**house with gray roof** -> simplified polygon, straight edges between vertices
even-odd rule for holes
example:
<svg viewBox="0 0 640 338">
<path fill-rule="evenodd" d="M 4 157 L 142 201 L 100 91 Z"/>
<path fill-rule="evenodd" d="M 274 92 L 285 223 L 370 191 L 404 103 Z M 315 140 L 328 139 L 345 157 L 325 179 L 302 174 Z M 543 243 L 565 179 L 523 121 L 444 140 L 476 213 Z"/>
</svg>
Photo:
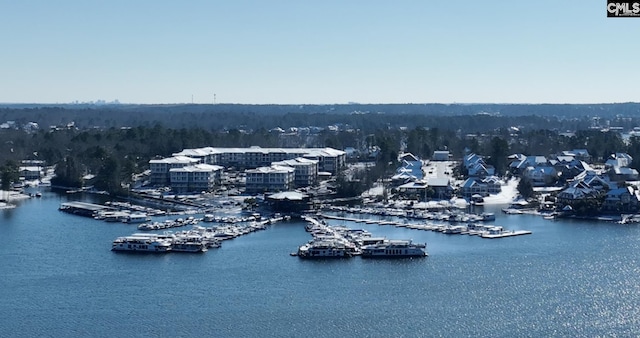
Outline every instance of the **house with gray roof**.
<svg viewBox="0 0 640 338">
<path fill-rule="evenodd" d="M 602 206 L 602 210 L 606 212 L 638 212 L 640 205 L 640 200 L 637 192 L 632 187 L 627 186 L 625 187 L 609 190 L 606 195 L 604 202 Z"/>
<path fill-rule="evenodd" d="M 491 176 L 482 179 L 473 177 L 466 179 L 460 188 L 460 195 L 465 198 L 470 198 L 474 195 L 479 195 L 483 197 L 489 196 L 491 194 L 498 194 L 501 190 L 501 184 L 499 179 L 495 176 Z"/>
</svg>

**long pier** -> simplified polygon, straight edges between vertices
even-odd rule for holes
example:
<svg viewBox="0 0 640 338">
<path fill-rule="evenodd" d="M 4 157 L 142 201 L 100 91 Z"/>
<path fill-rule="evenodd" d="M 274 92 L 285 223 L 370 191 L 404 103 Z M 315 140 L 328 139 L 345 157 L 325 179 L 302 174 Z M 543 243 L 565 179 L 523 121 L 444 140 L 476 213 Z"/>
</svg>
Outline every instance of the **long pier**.
<svg viewBox="0 0 640 338">
<path fill-rule="evenodd" d="M 472 227 L 465 225 L 433 224 L 418 224 L 395 221 L 380 220 L 372 219 L 363 219 L 359 218 L 333 215 L 320 213 L 318 215 L 324 218 L 329 219 L 346 221 L 369 224 L 388 225 L 399 227 L 404 227 L 419 230 L 426 230 L 440 232 L 447 234 L 472 235 L 476 235 L 482 238 L 492 239 L 510 237 L 532 234 L 532 231 L 524 230 L 508 230 L 504 229 L 500 226 L 490 225 L 481 225 L 477 224 Z"/>
</svg>

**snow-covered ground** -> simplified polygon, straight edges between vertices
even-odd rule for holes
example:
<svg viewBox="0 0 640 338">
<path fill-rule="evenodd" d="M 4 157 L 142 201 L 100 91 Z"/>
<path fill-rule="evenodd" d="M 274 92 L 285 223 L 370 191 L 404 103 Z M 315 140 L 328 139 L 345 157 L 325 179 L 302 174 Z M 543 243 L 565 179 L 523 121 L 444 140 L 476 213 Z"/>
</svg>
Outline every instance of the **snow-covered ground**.
<svg viewBox="0 0 640 338">
<path fill-rule="evenodd" d="M 8 191 L 0 190 L 0 200 L 9 201 L 9 202 L 21 199 L 26 199 L 30 198 L 30 196 L 26 194 L 15 191 Z"/>
<path fill-rule="evenodd" d="M 517 187 L 519 180 L 514 178 L 502 184 L 501 193 L 484 197 L 484 205 L 508 204 L 512 202 L 518 194 Z M 453 206 L 464 208 L 468 205 L 468 201 L 462 198 L 454 198 L 448 201 L 439 201 L 417 202 L 413 204 L 413 207 L 417 209 Z M 383 193 L 383 185 L 377 185 L 363 194 L 366 197 L 381 196 Z M 408 201 L 395 201 L 395 205 L 411 203 Z"/>
<path fill-rule="evenodd" d="M 496 195 L 491 195 L 484 198 L 484 204 L 507 204 L 513 201 L 515 197 L 519 194 L 517 188 L 519 180 L 515 178 L 513 178 L 502 185 L 501 189 L 501 193 Z"/>
</svg>

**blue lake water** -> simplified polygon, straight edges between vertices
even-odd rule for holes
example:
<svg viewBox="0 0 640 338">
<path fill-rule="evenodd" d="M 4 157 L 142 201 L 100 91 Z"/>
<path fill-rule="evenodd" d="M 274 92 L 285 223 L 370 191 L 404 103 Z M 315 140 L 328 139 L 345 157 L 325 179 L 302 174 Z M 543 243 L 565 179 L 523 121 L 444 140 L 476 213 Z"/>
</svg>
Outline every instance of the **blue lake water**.
<svg viewBox="0 0 640 338">
<path fill-rule="evenodd" d="M 424 259 L 380 260 L 353 259 L 308 262 L 288 255 L 311 238 L 301 222 L 278 223 L 267 229 L 224 242 L 222 247 L 200 254 L 131 255 L 109 251 L 114 238 L 136 232 L 132 225 L 99 221 L 58 212 L 58 207 L 68 197 L 46 192 L 42 198 L 23 201 L 18 208 L 0 211 L 0 336 L 14 337 L 119 336 L 142 337 L 170 336 L 175 337 L 298 337 L 355 336 L 360 337 L 483 336 L 504 337 L 527 336 L 637 336 L 640 332 L 640 226 L 598 222 L 572 221 L 549 221 L 532 215 L 507 215 L 497 212 L 496 224 L 513 230 L 524 229 L 533 231 L 532 235 L 490 240 L 467 235 L 447 235 L 427 231 L 335 221 L 329 223 L 368 229 L 375 235 L 425 242 L 430 256 Z"/>
</svg>

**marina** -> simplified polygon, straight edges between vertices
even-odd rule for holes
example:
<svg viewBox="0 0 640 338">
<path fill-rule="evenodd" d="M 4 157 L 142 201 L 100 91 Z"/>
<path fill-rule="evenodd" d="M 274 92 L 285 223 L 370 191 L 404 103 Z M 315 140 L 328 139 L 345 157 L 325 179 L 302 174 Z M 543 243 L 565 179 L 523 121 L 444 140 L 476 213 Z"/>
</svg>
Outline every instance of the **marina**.
<svg viewBox="0 0 640 338">
<path fill-rule="evenodd" d="M 391 258 L 424 257 L 429 255 L 425 252 L 426 244 L 417 244 L 412 242 L 412 240 L 395 240 L 377 237 L 372 237 L 371 232 L 361 229 L 352 229 L 342 226 L 331 226 L 310 216 L 303 216 L 303 219 L 309 223 L 304 229 L 312 235 L 313 239 L 299 247 L 297 253 L 292 253 L 291 256 L 297 256 L 301 258 L 314 258 L 318 259 L 327 258 L 345 258 L 359 256 L 370 258 Z"/>
<path fill-rule="evenodd" d="M 141 233 L 163 234 L 165 230 L 146 232 L 135 230 L 138 224 L 110 223 L 57 211 L 61 203 L 70 202 L 65 194 L 61 197 L 45 192 L 42 198 L 19 201 L 19 207 L 0 211 L 0 255 L 3 260 L 3 284 L 0 295 L 7 308 L 0 322 L 3 332 L 19 332 L 19 336 L 93 336 L 121 335 L 148 336 L 201 336 L 204 331 L 227 337 L 266 336 L 448 336 L 495 336 L 496 331 L 505 336 L 632 336 L 640 328 L 639 291 L 628 286 L 640 284 L 635 264 L 640 227 L 636 224 L 558 219 L 552 223 L 538 216 L 501 214 L 499 207 L 483 207 L 486 212 L 497 211 L 496 220 L 487 224 L 502 224 L 514 231 L 529 229 L 536 234 L 489 241 L 476 236 L 447 235 L 441 232 L 324 218 L 326 225 L 346 227 L 357 233 L 367 231 L 372 234 L 361 245 L 369 245 L 385 239 L 412 239 L 414 243 L 428 243 L 428 259 L 364 259 L 363 255 L 340 259 L 295 259 L 289 254 L 312 238 L 305 228 L 311 223 L 296 218 L 267 225 L 268 229 L 234 237 L 230 230 L 220 248 L 210 248 L 204 253 L 170 251 L 156 254 L 125 254 L 109 251 L 115 238 Z M 197 227 L 209 228 L 235 224 L 198 223 Z M 407 220 L 408 226 L 425 226 L 427 221 Z M 349 214 L 352 218 L 374 219 L 380 216 Z M 451 321 L 461 313 L 475 320 Z M 194 230 L 193 226 L 168 230 L 175 232 Z M 402 218 L 384 217 L 385 221 L 404 222 Z M 155 220 L 187 216 L 151 216 Z M 312 310 L 314 316 L 300 316 Z M 446 221 L 441 225 L 460 226 Z M 215 217 L 231 216 L 215 212 Z"/>
<path fill-rule="evenodd" d="M 448 218 L 443 218 L 438 223 L 431 221 L 422 224 L 411 222 L 405 219 L 401 221 L 397 220 L 389 220 L 382 218 L 375 219 L 371 218 L 359 218 L 352 215 L 340 215 L 325 213 L 319 213 L 319 216 L 324 218 L 329 219 L 359 223 L 395 226 L 418 230 L 422 230 L 438 232 L 446 234 L 467 235 L 475 235 L 484 238 L 492 239 L 509 237 L 532 234 L 532 231 L 526 230 L 520 230 L 514 231 L 505 229 L 502 227 L 489 224 L 470 222 L 472 223 L 461 224 L 455 225 L 450 223 Z M 459 223 L 457 220 L 453 223 Z"/>
<path fill-rule="evenodd" d="M 174 232 L 172 231 L 165 231 L 161 233 L 153 233 L 149 232 L 141 233 L 136 233 L 129 236 L 124 236 L 116 238 L 113 242 L 112 251 L 127 252 L 149 252 L 153 253 L 176 252 L 186 252 L 199 253 L 208 251 L 211 248 L 220 248 L 223 241 L 228 240 L 260 230 L 264 230 L 271 224 L 284 220 L 284 217 L 274 217 L 269 219 L 247 223 L 228 224 L 206 227 L 197 225 L 201 219 L 197 219 L 192 216 L 184 220 L 178 219 L 174 221 L 156 222 L 158 225 L 173 224 L 172 225 L 160 228 L 151 228 L 145 227 L 145 224 L 139 225 L 137 229 L 150 231 L 190 225 L 192 229 Z"/>
</svg>

